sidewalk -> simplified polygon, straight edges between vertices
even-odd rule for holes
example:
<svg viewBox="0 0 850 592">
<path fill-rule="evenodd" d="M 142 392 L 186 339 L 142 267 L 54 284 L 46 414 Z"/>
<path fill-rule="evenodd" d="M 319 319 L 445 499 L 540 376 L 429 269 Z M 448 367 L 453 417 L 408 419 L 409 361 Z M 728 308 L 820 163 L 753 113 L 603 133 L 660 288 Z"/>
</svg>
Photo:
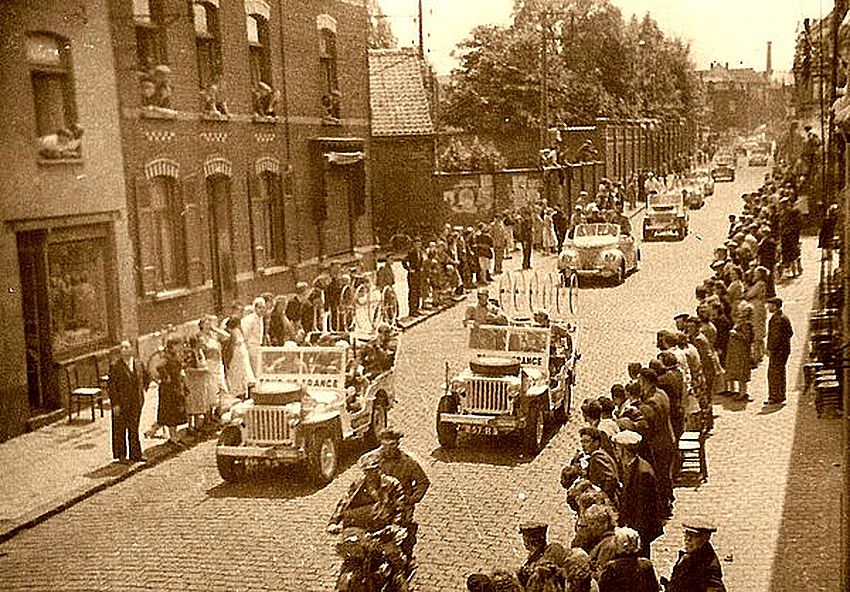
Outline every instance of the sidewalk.
<svg viewBox="0 0 850 592">
<path fill-rule="evenodd" d="M 110 412 L 107 408 L 103 419 L 98 414 L 95 422 L 89 422 L 87 408 L 70 422 L 64 419 L 0 444 L 0 463 L 4 477 L 0 483 L 0 542 L 7 540 L 20 531 L 35 525 L 100 491 L 131 476 L 141 470 L 179 454 L 180 450 L 166 445 L 164 439 L 142 437 L 142 448 L 148 463 L 124 465 L 112 462 Z M 407 317 L 407 297 L 406 274 L 399 261 L 393 261 L 395 288 L 400 308 L 399 324 L 403 331 L 417 325 L 446 309 L 424 309 L 418 317 Z M 153 424 L 156 416 L 157 392 L 154 386 L 146 394 L 140 425 L 141 433 Z M 521 251 L 514 251 L 504 263 L 505 273 L 521 268 Z M 631 217 L 641 215 L 641 207 L 625 213 Z M 456 300 L 460 303 L 469 299 L 468 293 Z M 535 254 L 535 258 L 555 256 Z"/>
</svg>

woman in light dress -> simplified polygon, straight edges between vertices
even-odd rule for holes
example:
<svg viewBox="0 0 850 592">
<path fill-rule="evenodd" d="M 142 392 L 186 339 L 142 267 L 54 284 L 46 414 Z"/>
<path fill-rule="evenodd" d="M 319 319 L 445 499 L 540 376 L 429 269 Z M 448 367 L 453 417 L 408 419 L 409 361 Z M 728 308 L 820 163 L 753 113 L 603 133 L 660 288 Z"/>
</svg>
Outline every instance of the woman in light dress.
<svg viewBox="0 0 850 592">
<path fill-rule="evenodd" d="M 768 272 L 767 268 L 758 265 L 752 272 L 752 280 L 746 289 L 744 299 L 753 307 L 752 320 L 753 327 L 752 360 L 753 366 L 758 365 L 761 361 L 765 353 L 765 345 L 767 314 L 766 308 Z"/>
<path fill-rule="evenodd" d="M 542 233 L 542 246 L 543 252 L 549 254 L 555 252 L 555 248 L 557 243 L 554 229 L 553 216 L 554 210 L 546 208 L 543 218 Z"/>
<path fill-rule="evenodd" d="M 191 336 L 188 340 L 184 356 L 184 380 L 186 396 L 185 401 L 185 412 L 187 416 L 189 432 L 197 434 L 203 427 L 209 417 L 207 389 L 209 382 L 209 373 L 206 358 L 202 349 L 200 334 Z"/>
<path fill-rule="evenodd" d="M 241 330 L 240 319 L 236 316 L 231 316 L 225 325 L 230 337 L 222 351 L 227 389 L 232 398 L 246 399 L 249 394 L 249 388 L 253 387 L 256 381 L 250 362 L 247 347 Z"/>
<path fill-rule="evenodd" d="M 206 359 L 208 372 L 207 377 L 208 382 L 206 391 L 208 414 L 208 418 L 212 419 L 216 413 L 222 413 L 222 399 L 227 395 L 227 386 L 225 378 L 225 371 L 222 356 L 222 342 L 230 338 L 229 332 L 218 328 L 218 319 L 213 315 L 205 315 L 199 322 L 199 335 L 202 351 Z"/>
</svg>

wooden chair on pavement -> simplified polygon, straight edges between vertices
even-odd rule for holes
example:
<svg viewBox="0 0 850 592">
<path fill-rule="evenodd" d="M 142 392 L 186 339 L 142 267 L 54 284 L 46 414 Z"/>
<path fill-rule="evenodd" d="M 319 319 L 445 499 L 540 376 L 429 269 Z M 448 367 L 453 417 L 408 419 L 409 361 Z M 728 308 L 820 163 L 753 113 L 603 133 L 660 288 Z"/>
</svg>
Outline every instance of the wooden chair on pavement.
<svg viewBox="0 0 850 592">
<path fill-rule="evenodd" d="M 100 417 L 104 417 L 104 407 L 103 402 L 106 389 L 108 365 L 109 360 L 107 356 L 97 355 L 92 362 L 91 358 L 75 361 L 65 366 L 66 379 L 69 391 L 68 414 L 68 421 L 71 423 L 73 408 L 76 403 L 76 412 L 78 417 L 84 405 L 91 407 L 91 421 L 95 422 L 95 404 L 100 411 Z"/>
<path fill-rule="evenodd" d="M 708 473 L 706 456 L 705 451 L 705 431 L 684 431 L 681 436 L 678 443 L 678 449 L 680 456 L 680 463 L 679 470 L 675 479 L 676 483 L 681 483 L 688 480 L 688 476 L 693 476 L 698 477 L 700 482 L 705 482 L 708 478 Z"/>
</svg>

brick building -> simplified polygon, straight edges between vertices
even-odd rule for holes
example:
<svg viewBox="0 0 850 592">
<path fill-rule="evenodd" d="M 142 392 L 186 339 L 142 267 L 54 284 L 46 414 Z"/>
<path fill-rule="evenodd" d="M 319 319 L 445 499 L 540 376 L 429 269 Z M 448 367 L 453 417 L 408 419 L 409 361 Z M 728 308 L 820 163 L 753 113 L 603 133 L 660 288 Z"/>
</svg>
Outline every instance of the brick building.
<svg viewBox="0 0 850 592">
<path fill-rule="evenodd" d="M 419 233 L 429 221 L 439 226 L 442 202 L 432 189 L 432 178 L 434 171 L 434 131 L 424 76 L 426 66 L 414 48 L 369 50 L 370 97 L 372 118 L 372 148 L 371 152 L 372 192 L 375 211 L 376 231 L 384 242 L 396 232 L 404 231 L 409 234 Z M 430 220 L 422 220 L 422 212 L 433 212 Z"/>
<path fill-rule="evenodd" d="M 0 394 L 0 440 L 23 432 L 36 416 L 53 417 L 67 406 L 68 372 L 81 366 L 96 376 L 96 364 L 122 337 L 143 338 L 167 325 L 191 322 L 207 312 L 225 311 L 234 302 L 248 303 L 258 292 L 287 293 L 298 279 L 310 279 L 323 259 L 372 263 L 374 244 L 367 160 L 370 135 L 367 44 L 368 20 L 363 0 L 237 0 L 89 0 L 67 3 L 47 0 L 35 8 L 22 1 L 5 2 L 0 14 L 4 90 L 0 95 L 4 156 L 12 165 L 0 181 L 4 196 L 0 206 L 1 263 L 6 281 L 1 308 L 7 328 L 3 331 Z"/>
<path fill-rule="evenodd" d="M 131 233 L 136 252 L 139 332 L 145 335 L 169 323 L 193 320 L 205 312 L 225 310 L 234 300 L 244 303 L 260 292 L 290 292 L 296 280 L 310 277 L 321 259 L 371 253 L 373 238 L 366 168 L 369 128 L 366 10 L 361 0 L 324 0 L 317 2 L 246 0 L 231 2 L 169 0 L 111 1 L 112 34 L 121 108 L 121 129 Z"/>
<path fill-rule="evenodd" d="M 3 279 L 0 313 L 4 326 L 0 339 L 0 440 L 4 440 L 46 420 L 61 416 L 67 403 L 67 374 L 76 359 L 115 343 L 121 335 L 135 330 L 136 318 L 132 249 L 128 238 L 120 140 L 115 79 L 106 0 L 25 2 L 21 0 L 5 2 L 0 10 L 0 78 L 3 82 L 0 103 L 3 124 L 0 134 L 0 154 L 6 165 L 0 180 L 0 273 Z"/>
</svg>

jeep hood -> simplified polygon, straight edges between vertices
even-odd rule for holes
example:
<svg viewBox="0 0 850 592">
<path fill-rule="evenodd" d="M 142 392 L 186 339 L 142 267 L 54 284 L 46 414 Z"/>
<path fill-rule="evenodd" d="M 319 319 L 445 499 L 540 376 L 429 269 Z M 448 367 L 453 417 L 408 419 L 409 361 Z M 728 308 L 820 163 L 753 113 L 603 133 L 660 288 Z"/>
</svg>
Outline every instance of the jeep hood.
<svg viewBox="0 0 850 592">
<path fill-rule="evenodd" d="M 578 237 L 572 240 L 574 248 L 596 248 L 610 246 L 614 246 L 618 244 L 618 238 L 610 235 L 599 235 L 597 236 L 590 236 Z"/>
</svg>

